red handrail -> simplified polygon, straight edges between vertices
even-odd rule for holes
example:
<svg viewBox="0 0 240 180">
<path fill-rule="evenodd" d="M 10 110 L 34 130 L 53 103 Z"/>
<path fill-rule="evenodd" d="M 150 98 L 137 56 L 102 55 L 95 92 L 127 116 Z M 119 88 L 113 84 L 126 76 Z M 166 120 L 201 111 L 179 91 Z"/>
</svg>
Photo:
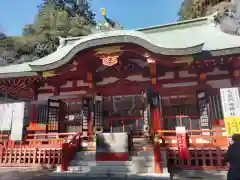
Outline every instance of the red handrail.
<svg viewBox="0 0 240 180">
<path fill-rule="evenodd" d="M 68 166 L 70 162 L 74 157 L 77 151 L 80 147 L 81 143 L 81 139 L 82 133 L 80 133 L 82 132 L 78 133 L 69 141 L 71 142 L 64 142 L 62 146 L 62 156 L 61 167 L 61 171 L 63 172 L 68 170 Z"/>
</svg>

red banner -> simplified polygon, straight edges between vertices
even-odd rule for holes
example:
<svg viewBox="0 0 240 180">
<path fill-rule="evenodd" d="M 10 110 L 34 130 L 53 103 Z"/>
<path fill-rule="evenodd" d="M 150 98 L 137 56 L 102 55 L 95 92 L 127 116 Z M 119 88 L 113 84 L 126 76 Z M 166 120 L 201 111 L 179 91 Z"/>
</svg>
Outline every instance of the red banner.
<svg viewBox="0 0 240 180">
<path fill-rule="evenodd" d="M 188 159 L 189 151 L 188 152 L 188 147 L 187 136 L 185 127 L 176 127 L 176 135 L 177 139 L 178 151 L 180 158 L 186 160 L 184 159 Z"/>
</svg>

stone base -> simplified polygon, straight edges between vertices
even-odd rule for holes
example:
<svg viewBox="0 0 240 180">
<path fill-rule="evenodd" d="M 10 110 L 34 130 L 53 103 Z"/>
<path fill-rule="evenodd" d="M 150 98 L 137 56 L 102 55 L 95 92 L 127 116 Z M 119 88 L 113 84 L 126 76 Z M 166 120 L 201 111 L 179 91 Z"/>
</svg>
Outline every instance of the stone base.
<svg viewBox="0 0 240 180">
<path fill-rule="evenodd" d="M 51 177 L 52 176 L 63 177 L 63 176 L 68 177 L 92 177 L 99 178 L 103 177 L 108 178 L 113 178 L 130 179 L 154 179 L 169 180 L 170 178 L 170 176 L 165 174 L 160 174 L 162 175 L 151 173 L 141 173 L 137 174 L 127 173 L 103 173 L 105 172 L 99 173 L 101 172 L 97 173 L 77 173 L 69 172 L 65 172 L 63 173 L 52 173 Z"/>
</svg>

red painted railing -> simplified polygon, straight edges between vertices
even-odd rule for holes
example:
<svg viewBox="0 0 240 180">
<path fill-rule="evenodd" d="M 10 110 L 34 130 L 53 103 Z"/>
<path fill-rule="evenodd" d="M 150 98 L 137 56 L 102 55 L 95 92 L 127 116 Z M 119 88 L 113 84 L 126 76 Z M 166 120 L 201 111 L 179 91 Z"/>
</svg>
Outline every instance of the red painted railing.
<svg viewBox="0 0 240 180">
<path fill-rule="evenodd" d="M 61 165 L 63 157 L 63 150 L 65 153 L 66 147 L 64 150 L 65 141 L 70 141 L 68 149 L 73 149 L 74 144 L 79 147 L 76 143 L 76 138 L 77 140 L 78 134 L 76 133 L 54 133 L 50 134 L 30 134 L 25 137 L 23 141 L 18 142 L 9 140 L 8 135 L 2 135 L 0 143 L 0 166 L 41 166 L 52 167 L 56 165 Z"/>
<path fill-rule="evenodd" d="M 0 166 L 3 167 L 11 166 L 12 167 L 20 166 L 29 167 L 31 166 L 52 167 L 61 163 L 61 158 L 62 154 L 61 149 L 57 149 L 53 148 L 49 149 L 41 148 L 10 148 L 0 147 Z"/>
<path fill-rule="evenodd" d="M 227 136 L 219 135 L 188 135 L 188 142 L 189 156 L 187 160 L 184 160 L 179 157 L 178 149 L 177 146 L 176 131 L 172 130 L 162 130 L 158 132 L 161 138 L 160 143 L 160 148 L 166 150 L 168 167 L 172 169 L 183 170 L 227 170 L 228 166 L 224 160 L 224 158 L 228 145 L 228 141 Z M 208 132 L 209 133 L 222 133 L 222 130 L 190 130 L 186 132 L 189 133 L 187 134 Z M 163 136 L 164 133 L 173 134 L 170 136 Z"/>
<path fill-rule="evenodd" d="M 77 151 L 80 150 L 81 146 L 82 139 L 81 138 L 82 133 L 79 133 L 75 135 L 70 141 L 71 142 L 64 142 L 62 145 L 62 156 L 61 167 L 61 171 L 63 172 L 68 170 L 68 166 L 71 160 L 73 160 L 74 156 L 75 156 Z"/>
<path fill-rule="evenodd" d="M 36 166 L 43 165 L 48 166 L 61 165 L 61 171 L 67 171 L 69 162 L 74 158 L 77 151 L 80 150 L 81 144 L 81 133 L 58 133 L 54 134 L 28 134 L 20 144 L 17 142 L 9 141 L 7 137 L 2 137 L 0 148 L 0 166 Z M 179 158 L 177 146 L 176 132 L 171 130 L 157 131 L 160 136 L 160 148 L 158 152 L 165 149 L 167 153 L 167 161 L 169 166 L 173 166 L 178 169 L 183 169 L 187 170 L 191 169 L 216 170 L 222 170 L 228 168 L 225 162 L 223 161 L 224 155 L 228 146 L 228 141 L 226 136 L 218 135 L 211 136 L 209 135 L 190 135 L 196 133 L 201 133 L 204 131 L 196 130 L 187 131 L 189 135 L 189 160 L 183 160 Z M 218 130 L 206 130 L 203 132 L 215 133 L 217 132 L 221 134 L 222 131 Z M 169 134 L 171 136 L 164 136 L 165 133 Z"/>
<path fill-rule="evenodd" d="M 189 151 L 189 155 L 188 160 L 183 160 L 179 157 L 177 149 L 167 149 L 167 162 L 169 167 L 173 167 L 179 170 L 225 170 L 229 169 L 227 164 L 224 160 L 224 156 L 226 152 L 226 149 L 214 148 L 206 148 L 202 149 L 190 148 Z"/>
</svg>

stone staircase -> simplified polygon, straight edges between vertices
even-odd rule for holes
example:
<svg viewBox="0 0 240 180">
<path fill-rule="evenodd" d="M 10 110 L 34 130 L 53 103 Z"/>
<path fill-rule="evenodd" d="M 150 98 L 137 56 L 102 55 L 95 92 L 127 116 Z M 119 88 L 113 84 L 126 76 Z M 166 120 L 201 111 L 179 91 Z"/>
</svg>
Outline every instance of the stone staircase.
<svg viewBox="0 0 240 180">
<path fill-rule="evenodd" d="M 146 151 L 136 151 L 132 152 L 131 159 L 128 161 L 95 161 L 95 157 L 96 153 L 92 151 L 85 151 L 79 152 L 77 153 L 75 158 L 70 164 L 68 170 L 69 172 L 82 173 L 91 176 L 101 177 L 112 176 L 117 176 L 117 177 L 137 174 L 150 173 L 154 173 L 154 166 L 153 159 L 154 161 L 153 152 L 148 150 Z"/>
<path fill-rule="evenodd" d="M 68 172 L 73 172 L 77 174 L 83 174 L 88 176 L 101 177 L 107 177 L 111 176 L 116 177 L 123 177 L 131 175 L 147 173 L 154 173 L 154 157 L 153 150 L 149 148 L 145 149 L 142 147 L 152 147 L 148 140 L 143 138 L 141 139 L 133 139 L 133 149 L 131 152 L 129 161 L 95 161 L 96 151 L 82 151 L 77 153 L 74 159 L 70 163 L 68 168 Z"/>
</svg>

